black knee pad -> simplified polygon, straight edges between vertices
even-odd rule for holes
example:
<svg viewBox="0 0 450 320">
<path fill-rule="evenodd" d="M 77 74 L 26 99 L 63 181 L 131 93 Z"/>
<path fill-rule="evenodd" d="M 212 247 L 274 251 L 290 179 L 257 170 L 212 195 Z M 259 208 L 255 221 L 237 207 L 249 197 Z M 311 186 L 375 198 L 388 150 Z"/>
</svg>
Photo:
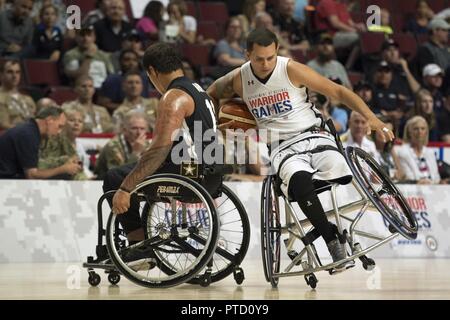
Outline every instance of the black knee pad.
<svg viewBox="0 0 450 320">
<path fill-rule="evenodd" d="M 296 200 L 303 197 L 308 196 L 315 191 L 314 185 L 312 179 L 312 174 L 308 172 L 304 171 L 299 171 L 294 174 L 291 178 L 289 182 L 289 187 L 288 191 L 291 198 Z"/>
</svg>

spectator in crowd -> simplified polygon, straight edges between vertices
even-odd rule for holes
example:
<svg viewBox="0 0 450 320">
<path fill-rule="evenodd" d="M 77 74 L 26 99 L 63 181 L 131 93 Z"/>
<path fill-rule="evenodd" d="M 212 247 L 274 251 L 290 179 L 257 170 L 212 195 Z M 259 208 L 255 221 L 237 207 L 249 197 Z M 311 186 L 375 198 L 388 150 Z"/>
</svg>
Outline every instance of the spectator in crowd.
<svg viewBox="0 0 450 320">
<path fill-rule="evenodd" d="M 44 59 L 48 59 L 52 61 L 59 61 L 63 47 L 63 35 L 61 29 L 57 26 L 55 24 L 57 20 L 58 10 L 54 5 L 50 4 L 42 7 L 40 11 L 40 23 L 35 28 L 33 38 L 33 45 L 35 50 L 35 54 L 34 58 Z"/>
<path fill-rule="evenodd" d="M 258 13 L 265 12 L 266 6 L 266 0 L 245 0 L 243 4 L 242 10 L 242 14 L 237 16 L 241 21 L 242 28 L 244 37 L 250 30 L 256 29 L 256 17 Z"/>
<path fill-rule="evenodd" d="M 272 12 L 273 24 L 278 27 L 281 37 L 286 40 L 289 44 L 298 46 L 295 49 L 299 49 L 305 52 L 310 48 L 308 39 L 306 38 L 303 24 L 294 18 L 295 2 L 294 0 L 279 0 L 277 4 L 276 10 Z"/>
<path fill-rule="evenodd" d="M 79 97 L 75 100 L 64 103 L 62 107 L 66 110 L 74 109 L 83 111 L 83 121 L 82 132 L 87 133 L 104 133 L 113 132 L 114 129 L 111 117 L 106 108 L 93 103 L 93 99 L 95 91 L 93 79 L 87 75 L 82 75 L 75 81 L 75 91 Z"/>
<path fill-rule="evenodd" d="M 86 27 L 94 25 L 97 22 L 105 18 L 106 16 L 107 8 L 110 2 L 110 0 L 96 0 L 95 9 L 88 12 L 83 19 L 82 24 L 82 26 Z M 128 19 L 125 14 L 124 16 L 124 20 L 128 22 Z"/>
<path fill-rule="evenodd" d="M 70 80 L 74 80 L 82 75 L 88 75 L 94 80 L 94 86 L 96 89 L 100 88 L 102 84 L 109 74 L 113 74 L 114 70 L 109 54 L 99 49 L 95 43 L 96 36 L 92 27 L 78 29 L 76 39 L 78 46 L 66 52 L 63 58 L 64 71 Z"/>
<path fill-rule="evenodd" d="M 81 167 L 75 159 L 71 159 L 62 165 L 52 169 L 38 169 L 39 150 L 40 144 L 42 139 L 54 136 L 60 134 L 66 123 L 66 118 L 61 108 L 49 107 L 41 110 L 36 117 L 7 130 L 0 137 L 0 178 L 5 179 L 19 179 L 23 178 L 32 179 L 42 179 L 55 178 L 61 175 L 69 174 L 72 175 L 80 171 Z"/>
<path fill-rule="evenodd" d="M 2 11 L 6 9 L 6 0 L 0 0 L 0 11 Z"/>
<path fill-rule="evenodd" d="M 295 4 L 294 17 L 296 19 L 301 23 L 304 25 L 305 25 L 306 18 L 305 16 L 305 12 L 308 8 L 308 0 L 295 0 Z"/>
<path fill-rule="evenodd" d="M 345 134 L 341 135 L 341 140 L 344 146 L 345 147 L 349 146 L 358 147 L 362 149 L 366 152 L 370 154 L 378 163 L 380 156 L 377 150 L 374 142 L 367 138 L 368 125 L 368 121 L 359 113 L 353 110 L 350 115 L 349 122 L 349 130 Z"/>
<path fill-rule="evenodd" d="M 348 88 L 352 90 L 352 86 L 349 79 L 346 71 L 343 65 L 339 61 L 335 60 L 335 54 L 332 37 L 328 34 L 325 33 L 320 36 L 320 40 L 317 46 L 317 57 L 314 59 L 309 61 L 307 65 L 323 76 L 329 78 L 331 77 L 340 79 L 341 83 Z"/>
<path fill-rule="evenodd" d="M 121 51 L 119 59 L 120 65 L 120 71 L 121 72 L 109 75 L 103 83 L 99 92 L 97 102 L 107 108 L 111 114 L 116 110 L 123 101 L 125 97 L 122 87 L 123 78 L 125 74 L 131 71 L 140 71 L 142 81 L 144 88 L 142 95 L 143 97 L 148 98 L 149 92 L 152 87 L 145 72 L 139 70 L 139 58 L 136 52 L 130 49 L 126 49 Z"/>
<path fill-rule="evenodd" d="M 138 58 L 138 62 L 141 58 L 142 59 L 144 51 L 143 48 L 143 43 L 139 34 L 134 28 L 130 33 L 125 34 L 122 40 L 121 45 L 121 50 L 113 53 L 112 52 L 110 56 L 114 67 L 115 73 L 121 72 L 120 58 L 123 52 L 129 50 L 134 51 Z"/>
<path fill-rule="evenodd" d="M 21 79 L 21 69 L 20 62 L 16 60 L 5 60 L 7 61 L 0 65 L 0 81 L 2 85 L 0 87 L 0 130 L 8 129 L 34 116 L 36 112 L 36 106 L 33 100 L 30 96 L 19 93 L 19 86 Z"/>
<path fill-rule="evenodd" d="M 319 94 L 315 92 L 310 92 L 310 99 L 314 104 L 321 112 L 325 119 L 332 118 L 335 127 L 338 134 L 342 134 L 342 133 L 346 132 L 348 123 L 348 116 L 346 110 L 340 107 L 336 101 L 323 95 Z M 340 84 L 338 81 L 334 81 Z"/>
<path fill-rule="evenodd" d="M 393 76 L 392 69 L 386 61 L 381 61 L 376 70 L 374 76 L 374 102 L 373 107 L 376 113 L 381 113 L 396 120 L 396 125 L 398 125 L 398 121 L 404 116 L 407 97 L 407 93 L 401 92 L 401 88 L 397 87 L 395 83 L 392 82 Z"/>
<path fill-rule="evenodd" d="M 444 99 L 443 95 L 441 91 L 443 83 L 444 71 L 436 64 L 430 64 L 425 66 L 422 73 L 423 77 L 423 87 L 431 92 L 433 98 L 434 104 L 433 108 L 435 112 L 440 111 L 444 105 Z"/>
<path fill-rule="evenodd" d="M 33 4 L 33 0 L 14 0 L 11 8 L 0 12 L 0 56 L 4 56 L 20 58 L 24 58 L 31 55 L 33 31 L 33 22 L 30 16 Z"/>
<path fill-rule="evenodd" d="M 368 82 L 364 81 L 360 81 L 355 85 L 354 90 L 354 92 L 369 106 L 370 106 L 372 110 L 375 110 L 371 107 L 373 107 L 373 89 L 372 85 Z"/>
<path fill-rule="evenodd" d="M 168 5 L 167 9 L 169 16 L 169 20 L 165 22 L 163 27 L 160 31 L 160 40 L 165 42 L 184 43 L 195 43 L 196 39 L 197 27 L 197 20 L 193 16 L 187 15 L 187 7 L 185 1 L 181 0 L 171 0 Z"/>
<path fill-rule="evenodd" d="M 429 32 L 427 27 L 430 21 L 434 17 L 434 13 L 425 0 L 419 0 L 416 4 L 416 8 L 414 17 L 409 20 L 406 25 L 405 31 L 410 32 L 415 35 L 420 34 L 426 34 Z"/>
<path fill-rule="evenodd" d="M 149 145 L 149 143 L 146 137 L 148 126 L 149 128 L 145 113 L 134 109 L 126 114 L 121 131 L 121 133 L 107 143 L 102 150 L 96 162 L 96 167 L 94 172 L 97 176 L 98 179 L 104 179 L 105 175 L 110 169 L 126 164 L 136 162 Z"/>
<path fill-rule="evenodd" d="M 160 28 L 163 21 L 163 16 L 165 11 L 165 7 L 161 2 L 156 0 L 151 0 L 146 6 L 144 10 L 143 17 L 138 21 L 136 25 L 136 29 L 140 34 L 144 36 L 144 38 L 153 41 L 158 41 L 159 37 Z"/>
<path fill-rule="evenodd" d="M 228 21 L 226 25 L 226 34 L 225 38 L 219 41 L 216 46 L 213 54 L 218 64 L 225 68 L 224 73 L 236 67 L 242 65 L 246 61 L 245 52 L 245 46 L 242 40 L 243 31 L 242 30 L 241 20 L 236 17 L 231 17 Z"/>
<path fill-rule="evenodd" d="M 436 115 L 433 109 L 433 99 L 432 95 L 429 91 L 425 89 L 420 89 L 416 94 L 415 105 L 413 109 L 407 116 L 406 118 L 409 119 L 415 116 L 420 116 L 424 118 L 427 122 L 429 134 L 428 141 L 439 141 L 440 135 L 437 123 Z"/>
<path fill-rule="evenodd" d="M 401 92 L 408 93 L 408 97 L 415 93 L 420 89 L 420 85 L 414 77 L 411 72 L 408 65 L 407 61 L 401 56 L 398 43 L 392 39 L 388 38 L 383 42 L 381 50 L 381 54 L 382 60 L 386 61 L 389 65 L 392 71 L 393 78 L 392 81 L 395 87 Z"/>
<path fill-rule="evenodd" d="M 444 104 L 444 106 L 437 114 L 438 127 L 441 135 L 440 140 L 446 143 L 450 143 L 450 88 L 447 88 L 446 96 Z"/>
<path fill-rule="evenodd" d="M 94 26 L 96 37 L 96 43 L 99 49 L 109 53 L 121 50 L 121 41 L 125 35 L 132 30 L 132 25 L 123 19 L 125 12 L 125 5 L 123 0 L 111 0 L 107 5 L 106 17 L 101 20 L 96 22 Z"/>
<path fill-rule="evenodd" d="M 33 20 L 35 25 L 42 23 L 42 18 L 41 13 L 43 6 L 53 5 L 56 10 L 56 15 L 54 24 L 61 32 L 65 37 L 72 38 L 74 37 L 74 32 L 72 35 L 72 30 L 67 29 L 67 8 L 64 0 L 33 0 L 33 8 L 30 15 Z"/>
<path fill-rule="evenodd" d="M 367 27 L 368 31 L 373 32 L 382 32 L 384 33 L 386 37 L 391 36 L 394 32 L 391 25 L 390 14 L 389 10 L 385 8 L 381 8 L 380 13 L 380 23 L 379 25 L 375 24 L 372 24 Z M 396 31 L 400 31 L 402 30 L 398 30 Z"/>
<path fill-rule="evenodd" d="M 46 97 L 39 99 L 36 103 L 36 113 L 37 113 L 41 110 L 47 107 L 59 107 L 57 103 L 52 99 L 47 97 Z"/>
<path fill-rule="evenodd" d="M 386 143 L 383 138 L 378 132 L 374 131 L 371 134 L 372 141 L 375 143 L 376 149 L 379 155 L 379 164 L 388 176 L 395 181 L 403 180 L 404 174 L 401 169 L 396 151 L 393 149 L 394 143 L 391 141 Z M 386 127 L 394 132 L 398 130 L 394 127 L 394 123 L 388 118 L 379 114 L 379 119 L 385 123 Z"/>
<path fill-rule="evenodd" d="M 359 23 L 355 23 L 351 17 L 346 4 L 343 0 L 320 0 L 316 9 L 315 19 L 316 29 L 320 31 L 327 32 L 333 35 L 333 43 L 335 48 L 340 50 L 343 49 L 350 50 L 350 53 L 345 64 L 347 69 L 351 69 L 359 54 L 359 36 L 358 32 L 362 32 L 366 30 L 365 24 Z"/>
<path fill-rule="evenodd" d="M 428 141 L 428 126 L 426 120 L 420 116 L 416 116 L 408 120 L 404 129 L 403 141 L 403 145 L 397 149 L 397 153 L 400 165 L 405 175 L 404 182 L 413 182 L 419 184 L 425 184 L 440 183 L 440 177 L 436 158 L 434 153 L 431 149 L 427 147 Z"/>
<path fill-rule="evenodd" d="M 131 110 L 139 110 L 145 113 L 149 127 L 148 128 L 149 133 L 153 131 L 157 112 L 158 99 L 154 98 L 143 98 L 141 94 L 143 89 L 142 79 L 140 73 L 135 71 L 130 71 L 124 76 L 122 86 L 123 84 L 123 90 L 125 94 L 125 98 L 122 104 L 113 112 L 113 119 L 116 126 L 116 130 L 120 131 L 126 114 Z"/>
<path fill-rule="evenodd" d="M 89 167 L 89 157 L 80 143 L 76 144 L 76 137 L 80 135 L 83 129 L 83 110 L 79 108 L 72 108 L 65 111 L 67 120 L 64 128 L 60 134 L 56 136 L 48 138 L 41 142 L 39 153 L 38 169 L 43 170 L 53 169 L 61 166 L 70 161 L 77 162 L 80 166 L 80 170 L 74 174 L 61 175 L 57 178 L 67 180 L 86 180 L 88 176 L 84 171 L 85 166 Z"/>
<path fill-rule="evenodd" d="M 430 36 L 428 41 L 419 47 L 417 53 L 418 66 L 421 71 L 424 67 L 429 64 L 436 64 L 443 70 L 447 70 L 450 66 L 450 58 L 448 42 L 448 32 L 450 25 L 443 19 L 436 18 L 431 20 L 428 26 Z"/>
</svg>

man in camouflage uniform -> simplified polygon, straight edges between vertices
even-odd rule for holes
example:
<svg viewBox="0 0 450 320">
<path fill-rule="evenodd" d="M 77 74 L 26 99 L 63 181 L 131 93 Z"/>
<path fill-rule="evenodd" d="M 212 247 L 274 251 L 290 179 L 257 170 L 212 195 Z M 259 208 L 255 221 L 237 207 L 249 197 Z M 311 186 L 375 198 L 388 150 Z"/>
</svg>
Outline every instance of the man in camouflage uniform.
<svg viewBox="0 0 450 320">
<path fill-rule="evenodd" d="M 83 74 L 82 76 L 78 77 L 75 84 L 75 91 L 78 96 L 77 100 L 67 102 L 62 105 L 63 110 L 68 110 L 76 108 L 81 108 L 84 113 L 84 118 L 83 133 L 106 133 L 113 132 L 113 128 L 114 128 L 111 117 L 106 108 L 93 103 L 93 97 L 95 93 L 94 83 L 91 77 Z"/>
<path fill-rule="evenodd" d="M 148 130 L 148 122 L 146 118 L 146 114 L 138 110 L 130 110 L 125 116 L 121 133 L 107 143 L 102 150 L 97 160 L 94 173 L 96 174 L 98 179 L 103 179 L 108 170 L 129 163 L 137 162 L 141 155 L 149 146 L 149 142 L 146 137 Z"/>
<path fill-rule="evenodd" d="M 123 90 L 125 94 L 125 98 L 122 104 L 113 112 L 113 120 L 116 126 L 116 130 L 120 130 L 125 114 L 131 110 L 140 110 L 146 113 L 148 121 L 149 129 L 148 127 L 149 132 L 153 132 L 157 111 L 158 99 L 154 98 L 144 98 L 141 96 L 143 88 L 142 78 L 138 71 L 130 71 L 124 76 L 123 83 Z"/>
<path fill-rule="evenodd" d="M 45 139 L 41 142 L 39 150 L 39 156 L 38 169 L 49 169 L 61 166 L 68 162 L 75 162 L 82 165 L 79 153 L 77 149 L 75 138 L 82 132 L 84 115 L 82 108 L 74 108 L 67 111 L 66 112 L 67 121 L 64 130 L 59 135 Z M 67 174 L 64 176 L 58 178 L 63 178 L 69 180 L 87 180 L 88 178 L 84 172 L 81 170 L 73 174 Z M 87 155 L 83 155 L 82 156 L 87 157 Z"/>
<path fill-rule="evenodd" d="M 7 60 L 4 64 L 0 66 L 0 81 L 2 85 L 0 88 L 0 130 L 4 130 L 15 126 L 15 125 L 35 116 L 36 110 L 36 106 L 32 98 L 26 95 L 19 93 L 19 86 L 21 78 L 21 69 L 19 61 L 13 60 Z"/>
</svg>

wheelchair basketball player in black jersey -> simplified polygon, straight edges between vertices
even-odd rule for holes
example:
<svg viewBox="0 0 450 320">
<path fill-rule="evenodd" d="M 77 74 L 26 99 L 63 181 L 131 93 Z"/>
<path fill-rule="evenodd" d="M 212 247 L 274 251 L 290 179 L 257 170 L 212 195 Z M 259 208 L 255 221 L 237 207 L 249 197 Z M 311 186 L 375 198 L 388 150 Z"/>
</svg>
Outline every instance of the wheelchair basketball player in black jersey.
<svg viewBox="0 0 450 320">
<path fill-rule="evenodd" d="M 179 143 L 184 143 L 188 151 L 189 155 L 183 155 L 191 160 L 197 160 L 190 156 L 193 154 L 202 156 L 205 148 L 215 141 L 196 143 L 194 134 L 194 123 L 201 124 L 202 136 L 208 130 L 215 130 L 216 126 L 212 101 L 201 87 L 184 76 L 181 59 L 178 53 L 171 45 L 164 43 L 157 43 L 150 46 L 146 51 L 143 58 L 143 64 L 148 76 L 155 87 L 162 95 L 158 106 L 157 115 L 153 138 L 149 147 L 143 154 L 138 162 L 109 170 L 105 177 L 103 186 L 104 192 L 117 190 L 112 200 L 112 212 L 116 214 L 127 236 L 129 246 L 144 240 L 145 236 L 139 213 L 139 202 L 131 194 L 135 187 L 147 177 L 156 173 L 171 173 L 180 174 L 180 164 L 174 163 L 171 158 L 171 151 Z M 222 175 L 212 175 L 206 182 L 206 189 L 213 194 L 215 189 L 222 184 Z M 173 132 L 181 129 L 183 138 L 179 141 L 172 141 Z M 199 144 L 202 150 L 194 150 Z"/>
<path fill-rule="evenodd" d="M 362 115 L 368 120 L 371 130 L 378 131 L 385 140 L 390 141 L 394 139 L 394 134 L 372 113 L 367 105 L 352 91 L 323 77 L 305 65 L 277 55 L 279 46 L 276 34 L 266 29 L 255 29 L 247 36 L 247 57 L 249 61 L 217 80 L 208 88 L 207 92 L 217 107 L 220 99 L 228 99 L 236 95 L 240 96 L 255 117 L 258 129 L 265 129 L 268 133 L 267 143 L 271 152 L 271 163 L 281 182 L 279 187 L 285 196 L 296 201 L 313 226 L 324 239 L 334 262 L 342 260 L 347 256 L 344 245 L 340 242 L 335 229 L 328 221 L 315 190 L 315 183 L 324 181 L 348 184 L 352 179 L 351 172 L 343 155 L 337 151 L 336 141 L 325 129 L 321 114 L 309 100 L 308 89 L 312 90 L 339 101 Z M 337 266 L 336 270 L 343 270 L 354 265 L 354 261 L 347 261 Z M 267 101 L 272 101 L 273 105 L 267 105 Z"/>
</svg>

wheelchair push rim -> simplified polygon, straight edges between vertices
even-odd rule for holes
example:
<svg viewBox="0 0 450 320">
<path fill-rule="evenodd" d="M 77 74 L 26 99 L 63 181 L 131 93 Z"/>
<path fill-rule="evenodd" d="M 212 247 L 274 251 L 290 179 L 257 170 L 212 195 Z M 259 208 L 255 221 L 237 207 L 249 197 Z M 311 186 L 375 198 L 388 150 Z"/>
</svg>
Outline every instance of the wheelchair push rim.
<svg viewBox="0 0 450 320">
<path fill-rule="evenodd" d="M 197 182 L 181 176 L 170 174 L 157 174 L 137 186 L 133 193 L 136 193 L 141 200 L 140 205 L 140 211 L 149 202 L 148 197 L 142 190 L 147 187 L 169 184 L 185 188 L 199 200 L 203 206 L 202 216 L 194 216 L 186 226 L 178 218 L 179 208 L 174 200 L 176 214 L 172 215 L 169 211 L 164 213 L 154 225 L 159 227 L 152 232 L 151 237 L 131 247 L 145 250 L 146 254 L 157 261 L 155 268 L 146 270 L 137 270 L 122 259 L 121 254 L 114 244 L 114 226 L 117 215 L 111 213 L 108 220 L 106 234 L 107 247 L 111 259 L 121 273 L 132 282 L 147 287 L 170 287 L 186 282 L 196 275 L 207 263 L 213 254 L 216 247 L 219 235 L 219 228 L 216 210 L 212 199 L 208 192 Z M 178 267 L 170 274 L 166 274 L 161 266 L 161 259 L 158 259 L 158 255 Z"/>
<path fill-rule="evenodd" d="M 351 170 L 354 176 L 366 195 L 371 201 L 377 209 L 393 228 L 395 228 L 401 235 L 410 240 L 417 239 L 418 224 L 415 216 L 403 195 L 387 174 L 383 171 L 375 160 L 366 152 L 360 148 L 346 147 L 345 154 Z"/>
</svg>

